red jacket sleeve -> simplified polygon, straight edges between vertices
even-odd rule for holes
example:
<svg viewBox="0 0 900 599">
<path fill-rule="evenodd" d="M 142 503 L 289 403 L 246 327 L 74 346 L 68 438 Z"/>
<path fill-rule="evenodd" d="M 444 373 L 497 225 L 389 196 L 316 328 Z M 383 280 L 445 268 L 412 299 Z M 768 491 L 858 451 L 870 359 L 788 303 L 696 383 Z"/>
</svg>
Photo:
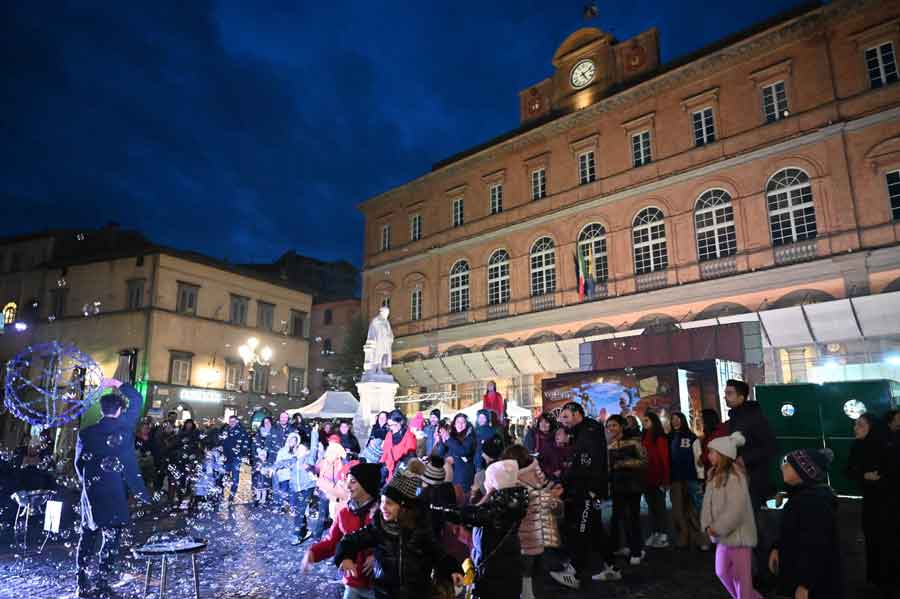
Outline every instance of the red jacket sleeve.
<svg viewBox="0 0 900 599">
<path fill-rule="evenodd" d="M 671 479 L 671 463 L 669 445 L 667 437 L 663 436 L 659 436 L 656 440 L 657 448 L 660 453 L 662 464 L 661 480 L 664 487 L 670 485 Z"/>
<path fill-rule="evenodd" d="M 337 514 L 327 535 L 320 541 L 312 545 L 309 551 L 315 562 L 319 562 L 334 556 L 337 545 L 344 536 L 339 524 L 341 514 Z"/>
</svg>

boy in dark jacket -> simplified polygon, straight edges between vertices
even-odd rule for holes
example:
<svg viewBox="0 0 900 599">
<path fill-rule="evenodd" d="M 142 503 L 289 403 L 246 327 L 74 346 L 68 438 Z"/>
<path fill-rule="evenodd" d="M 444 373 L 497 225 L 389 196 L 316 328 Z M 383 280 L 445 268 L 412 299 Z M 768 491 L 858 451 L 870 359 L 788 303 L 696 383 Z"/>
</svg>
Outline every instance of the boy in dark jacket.
<svg viewBox="0 0 900 599">
<path fill-rule="evenodd" d="M 788 488 L 788 502 L 783 511 L 779 538 L 769 556 L 769 570 L 778 577 L 779 592 L 798 599 L 841 599 L 843 591 L 836 518 L 837 498 L 825 482 L 827 468 L 834 456 L 830 449 L 801 449 L 788 454 L 782 467 L 783 478 Z"/>
<path fill-rule="evenodd" d="M 357 559 L 360 553 L 369 549 L 374 549 L 372 580 L 375 596 L 379 599 L 406 599 L 429 596 L 433 570 L 435 580 L 445 582 L 452 577 L 453 583 L 458 586 L 462 581 L 462 571 L 457 561 L 448 556 L 435 540 L 426 514 L 420 505 L 421 477 L 425 467 L 417 460 L 412 460 L 405 471 L 399 469 L 382 492 L 381 503 L 371 523 L 359 530 L 343 537 L 336 547 L 334 562 L 346 577 L 354 578 L 360 575 Z"/>
<path fill-rule="evenodd" d="M 431 509 L 445 516 L 448 521 L 474 527 L 472 554 L 476 572 L 474 599 L 518 599 L 521 590 L 523 569 L 518 531 L 520 522 L 527 512 L 528 502 L 528 491 L 518 485 L 518 463 L 514 460 L 500 460 L 489 465 L 486 471 L 485 484 L 487 496 L 481 503 L 460 508 L 450 508 L 432 504 Z"/>
</svg>

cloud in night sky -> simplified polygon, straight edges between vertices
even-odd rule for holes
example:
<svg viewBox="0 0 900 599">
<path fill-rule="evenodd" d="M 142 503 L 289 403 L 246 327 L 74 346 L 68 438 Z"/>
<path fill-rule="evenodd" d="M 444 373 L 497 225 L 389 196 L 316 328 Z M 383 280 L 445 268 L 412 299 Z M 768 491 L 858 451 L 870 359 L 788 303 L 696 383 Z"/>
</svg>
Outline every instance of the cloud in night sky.
<svg viewBox="0 0 900 599">
<path fill-rule="evenodd" d="M 518 126 L 518 91 L 550 75 L 552 53 L 567 35 L 581 26 L 583 1 L 449 2 L 253 2 L 192 0 L 188 2 L 63 2 L 17 1 L 4 3 L 0 28 L 0 177 L 4 206 L 0 236 L 54 228 L 95 228 L 111 220 L 141 231 L 159 243 L 241 262 L 271 260 L 289 249 L 321 258 L 361 262 L 363 219 L 355 207 L 359 202 L 429 171 L 431 164 Z M 660 30 L 663 60 L 669 61 L 794 6 L 797 2 L 766 0 L 754 3 L 664 2 L 639 1 L 599 4 L 600 18 L 590 22 L 624 39 L 656 25 Z"/>
</svg>

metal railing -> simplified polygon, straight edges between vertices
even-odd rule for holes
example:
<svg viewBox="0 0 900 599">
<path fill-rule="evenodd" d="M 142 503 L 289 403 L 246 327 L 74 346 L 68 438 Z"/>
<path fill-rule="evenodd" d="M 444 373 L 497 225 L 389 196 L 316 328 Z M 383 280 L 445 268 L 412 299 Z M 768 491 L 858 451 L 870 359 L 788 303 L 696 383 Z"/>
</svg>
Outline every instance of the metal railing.
<svg viewBox="0 0 900 599">
<path fill-rule="evenodd" d="M 637 292 L 645 291 L 657 289 L 667 286 L 667 270 L 663 270 L 637 275 L 635 278 Z"/>
<path fill-rule="evenodd" d="M 812 239 L 774 248 L 774 256 L 776 264 L 781 265 L 811 260 L 816 258 L 816 240 Z"/>
<path fill-rule="evenodd" d="M 733 255 L 726 257 L 713 260 L 704 261 L 700 263 L 700 274 L 702 279 L 712 279 L 730 275 L 737 272 L 736 259 Z"/>
<path fill-rule="evenodd" d="M 503 303 L 488 305 L 487 316 L 488 319 L 494 319 L 507 317 L 509 313 L 509 304 L 506 302 Z"/>
<path fill-rule="evenodd" d="M 539 311 L 553 308 L 556 306 L 555 297 L 555 293 L 546 293 L 546 294 L 534 296 L 531 297 L 531 303 L 532 311 Z"/>
</svg>

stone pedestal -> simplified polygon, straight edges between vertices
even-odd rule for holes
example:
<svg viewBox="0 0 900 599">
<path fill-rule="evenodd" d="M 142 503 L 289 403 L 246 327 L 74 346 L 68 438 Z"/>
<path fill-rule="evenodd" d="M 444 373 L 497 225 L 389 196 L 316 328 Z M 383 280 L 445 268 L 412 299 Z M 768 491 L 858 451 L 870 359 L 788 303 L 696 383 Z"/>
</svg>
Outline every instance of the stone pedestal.
<svg viewBox="0 0 900 599">
<path fill-rule="evenodd" d="M 366 373 L 360 382 L 356 384 L 360 400 L 358 413 L 354 420 L 354 430 L 361 443 L 365 443 L 377 415 L 381 411 L 389 412 L 394 409 L 394 401 L 399 385 L 390 374 L 382 373 L 378 374 Z"/>
</svg>

